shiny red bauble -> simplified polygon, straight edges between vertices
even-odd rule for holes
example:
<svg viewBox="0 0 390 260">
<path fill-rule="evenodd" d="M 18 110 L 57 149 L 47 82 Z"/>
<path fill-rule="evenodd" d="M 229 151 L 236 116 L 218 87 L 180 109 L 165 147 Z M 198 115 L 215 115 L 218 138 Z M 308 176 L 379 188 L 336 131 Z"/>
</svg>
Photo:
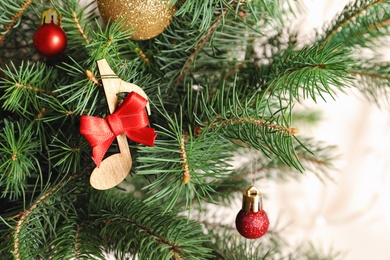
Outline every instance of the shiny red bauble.
<svg viewBox="0 0 390 260">
<path fill-rule="evenodd" d="M 237 215 L 235 223 L 236 223 L 236 228 L 239 233 L 244 237 L 250 239 L 255 239 L 259 238 L 264 235 L 267 231 L 270 223 L 267 215 L 265 211 L 261 210 L 256 212 L 251 211 L 247 212 L 241 209 Z"/>
<path fill-rule="evenodd" d="M 33 40 L 34 45 L 38 51 L 38 52 L 47 57 L 55 56 L 61 54 L 65 51 L 67 44 L 67 38 L 66 34 L 63 29 L 59 26 L 53 23 L 47 23 L 41 25 L 37 30 L 34 35 Z"/>
</svg>

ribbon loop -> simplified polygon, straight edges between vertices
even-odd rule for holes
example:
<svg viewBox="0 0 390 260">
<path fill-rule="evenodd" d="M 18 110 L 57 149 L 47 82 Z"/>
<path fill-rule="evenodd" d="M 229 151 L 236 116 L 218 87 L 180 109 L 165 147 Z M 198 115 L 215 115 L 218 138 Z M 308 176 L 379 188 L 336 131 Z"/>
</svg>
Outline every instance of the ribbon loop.
<svg viewBox="0 0 390 260">
<path fill-rule="evenodd" d="M 81 116 L 80 121 L 80 133 L 84 135 L 86 139 L 92 147 L 92 158 L 97 166 L 98 168 L 104 156 L 116 136 L 125 133 L 128 138 L 136 142 L 144 144 L 153 147 L 156 136 L 154 128 L 148 127 L 149 121 L 145 108 L 148 101 L 137 93 L 132 91 L 123 101 L 123 102 L 114 113 L 103 118 L 92 116 Z"/>
</svg>

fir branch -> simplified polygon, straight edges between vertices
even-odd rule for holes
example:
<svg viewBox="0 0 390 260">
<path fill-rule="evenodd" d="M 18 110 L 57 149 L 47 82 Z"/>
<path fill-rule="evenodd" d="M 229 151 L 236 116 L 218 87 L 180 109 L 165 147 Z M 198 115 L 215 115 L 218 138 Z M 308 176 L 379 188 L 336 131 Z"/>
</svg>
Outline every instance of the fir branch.
<svg viewBox="0 0 390 260">
<path fill-rule="evenodd" d="M 287 239 L 284 238 L 285 227 L 277 227 L 278 223 L 274 224 L 261 239 L 255 240 L 246 239 L 238 235 L 236 229 L 229 226 L 218 223 L 203 222 L 209 232 L 211 239 L 210 246 L 215 249 L 212 253 L 215 259 L 248 259 L 252 260 L 281 259 L 303 259 L 330 260 L 339 259 L 340 253 L 330 250 L 327 252 L 323 252 L 320 248 L 316 248 L 312 243 L 298 242 L 295 244 L 289 244 Z"/>
<path fill-rule="evenodd" d="M 328 44 L 321 47 L 317 46 L 305 47 L 298 51 L 294 51 L 285 53 L 283 58 L 275 61 L 271 66 L 274 72 L 267 76 L 270 80 L 267 88 L 264 93 L 270 92 L 270 97 L 281 98 L 286 100 L 287 104 L 292 104 L 295 100 L 299 102 L 301 97 L 305 99 L 309 97 L 316 101 L 318 94 L 323 100 L 327 100 L 323 94 L 329 94 L 333 99 L 337 89 L 343 91 L 344 88 L 351 86 L 351 77 L 347 71 L 352 62 L 350 56 L 350 49 L 342 48 L 340 44 Z"/>
<path fill-rule="evenodd" d="M 390 91 L 389 85 L 390 83 L 390 76 L 389 65 L 386 63 L 382 64 L 374 64 L 362 66 L 358 66 L 349 70 L 350 74 L 354 76 L 357 83 L 356 85 L 359 90 L 370 100 L 376 103 L 380 108 L 383 102 L 387 102 L 388 106 L 390 103 L 390 97 L 389 99 Z"/>
<path fill-rule="evenodd" d="M 255 259 L 284 259 L 276 254 L 280 253 L 278 245 L 285 243 L 282 238 L 280 238 L 270 230 L 261 239 L 246 239 L 238 235 L 236 230 L 230 226 L 222 225 L 219 223 L 204 223 L 211 236 L 210 247 L 214 248 L 213 254 L 216 259 Z"/>
<path fill-rule="evenodd" d="M 75 256 L 76 260 L 81 259 L 80 256 L 80 232 L 82 227 L 79 223 L 77 226 L 75 238 L 75 246 L 74 250 L 75 252 Z"/>
<path fill-rule="evenodd" d="M 226 72 L 224 73 L 223 78 L 225 80 L 227 79 L 233 75 L 234 75 L 242 68 L 246 66 L 248 62 L 246 61 L 242 61 L 244 62 L 240 62 L 236 65 L 230 69 Z"/>
<path fill-rule="evenodd" d="M 85 71 L 85 72 L 87 79 L 91 81 L 96 85 L 101 87 L 103 86 L 102 83 L 99 82 L 95 76 L 92 71 L 88 70 Z"/>
<path fill-rule="evenodd" d="M 76 114 L 88 113 L 92 114 L 96 109 L 103 108 L 103 104 L 106 108 L 106 105 L 98 102 L 103 99 L 103 91 L 100 91 L 102 86 L 92 72 L 84 68 L 75 60 L 71 58 L 69 63 L 64 63 L 60 66 L 57 67 L 66 73 L 67 77 L 74 79 L 69 82 L 65 82 L 59 86 L 56 90 L 58 97 L 62 99 L 61 105 L 55 100 L 51 102 L 57 107 L 59 107 L 63 112 L 67 111 L 71 111 Z M 71 106 L 71 109 L 63 109 L 63 105 Z"/>
<path fill-rule="evenodd" d="M 44 115 L 46 111 L 46 107 L 45 109 L 44 107 L 40 109 L 36 117 L 35 121 L 40 120 Z"/>
<path fill-rule="evenodd" d="M 205 0 L 200 2 L 196 1 L 183 1 L 181 4 L 179 0 L 177 4 L 181 7 L 177 11 L 175 15 L 178 17 L 183 16 L 192 16 L 192 19 L 190 23 L 190 27 L 199 26 L 199 30 L 203 32 L 208 29 L 211 25 L 213 21 L 213 15 L 216 13 L 220 13 L 222 9 L 226 8 L 227 6 L 231 4 L 223 0 Z"/>
<path fill-rule="evenodd" d="M 232 118 L 221 120 L 215 119 L 211 120 L 212 123 L 208 127 L 212 129 L 215 128 L 219 126 L 225 126 L 233 124 L 242 124 L 250 122 L 251 123 L 258 126 L 262 127 L 266 127 L 273 130 L 286 133 L 292 135 L 299 133 L 299 130 L 296 128 L 286 128 L 282 126 L 256 118 L 242 117 L 244 118 Z"/>
<path fill-rule="evenodd" d="M 30 115 L 36 115 L 36 111 L 47 105 L 38 97 L 43 96 L 57 96 L 53 89 L 56 81 L 57 72 L 54 68 L 47 65 L 27 62 L 22 62 L 18 68 L 12 62 L 10 67 L 6 66 L 4 69 L 0 69 L 0 71 L 3 71 L 6 77 L 0 79 L 0 88 L 5 89 L 4 93 L 0 98 L 3 102 L 3 108 L 12 112 L 16 112 L 23 117 Z"/>
<path fill-rule="evenodd" d="M 367 30 L 362 32 L 362 34 L 365 34 L 370 31 L 376 29 L 390 25 L 390 18 L 388 18 L 388 19 L 380 21 L 379 21 L 376 23 L 369 26 Z"/>
<path fill-rule="evenodd" d="M 159 138 L 155 142 L 155 147 L 142 146 L 138 147 L 138 156 L 137 161 L 141 164 L 136 167 L 136 173 L 153 177 L 153 181 L 144 188 L 149 190 L 146 202 L 150 203 L 157 202 L 166 204 L 166 211 L 172 210 L 176 206 L 184 205 L 187 210 L 193 203 L 193 201 L 212 200 L 215 192 L 214 186 L 215 180 L 224 178 L 229 171 L 231 166 L 228 162 L 232 155 L 226 151 L 232 144 L 224 140 L 216 137 L 218 133 L 210 131 L 203 131 L 195 137 L 191 129 L 183 129 L 181 122 L 177 122 L 177 118 L 182 116 L 174 115 L 172 118 L 167 111 L 161 112 L 167 119 L 169 127 L 165 128 L 155 124 Z M 187 170 L 192 180 L 184 185 L 183 178 Z M 185 151 L 185 156 L 186 164 L 183 165 L 183 151 Z"/>
<path fill-rule="evenodd" d="M 204 45 L 218 27 L 218 26 L 222 20 L 224 15 L 226 14 L 226 10 L 222 12 L 205 34 L 202 37 L 197 44 L 193 49 L 191 54 L 184 65 L 180 73 L 176 79 L 174 83 L 175 86 L 179 85 L 182 81 L 187 72 L 187 70 L 192 66 L 190 65 L 194 62 L 198 52 L 199 52 Z"/>
<path fill-rule="evenodd" d="M 252 162 L 246 162 L 237 168 L 233 173 L 235 177 L 234 181 L 231 185 L 232 187 L 234 182 L 243 183 L 243 187 L 236 185 L 230 189 L 233 191 L 239 191 L 250 185 L 245 181 L 251 177 L 249 176 L 251 172 L 255 172 L 257 179 L 261 181 L 270 179 L 278 181 L 286 181 L 299 178 L 304 175 L 292 167 L 287 165 L 276 156 L 272 156 L 269 158 L 264 157 L 261 153 L 252 153 L 254 163 Z M 305 146 L 298 144 L 294 146 L 296 156 L 301 162 L 307 174 L 313 174 L 321 181 L 329 180 L 330 178 L 329 172 L 335 170 L 334 162 L 338 157 L 336 146 L 328 145 L 323 142 L 319 142 L 312 139 L 302 137 L 301 141 Z M 248 157 L 246 150 L 238 151 L 237 157 L 242 158 Z M 229 183 L 222 182 L 221 185 L 225 186 L 229 185 Z M 256 166 L 252 170 L 253 164 Z"/>
<path fill-rule="evenodd" d="M 142 50 L 142 48 L 141 50 L 138 46 L 136 49 L 135 47 L 135 52 L 140 56 L 145 63 L 150 64 L 150 60 L 149 59 Z"/>
<path fill-rule="evenodd" d="M 252 10 L 254 13 L 244 19 L 240 18 L 238 14 L 240 9 L 238 4 L 232 1 L 228 2 L 222 1 L 219 7 L 206 8 L 202 10 L 207 12 L 207 19 L 212 16 L 212 23 L 204 30 L 200 30 L 201 24 L 204 20 L 198 19 L 196 25 L 191 25 L 191 18 L 198 14 L 188 14 L 180 20 L 180 24 L 174 19 L 161 38 L 157 38 L 156 42 L 161 49 L 163 55 L 156 57 L 156 66 L 163 71 L 170 84 L 177 86 L 183 82 L 185 82 L 181 85 L 191 84 L 195 82 L 200 85 L 209 79 L 220 81 L 221 77 L 221 67 L 230 66 L 235 66 L 237 56 L 242 52 L 236 52 L 240 47 L 244 48 L 254 42 L 255 38 L 261 33 L 256 23 L 258 16 L 262 16 L 264 5 L 259 11 L 256 7 Z M 183 5 L 203 5 L 207 6 L 209 1 L 204 1 L 197 3 L 191 3 L 188 1 Z M 251 5 L 247 4 L 249 10 Z M 189 41 L 188 37 L 194 39 Z"/>
<path fill-rule="evenodd" d="M 52 167 L 58 170 L 58 172 L 70 173 L 79 172 L 81 169 L 81 165 L 85 165 L 83 163 L 91 159 L 87 155 L 87 151 L 89 147 L 84 138 L 80 135 L 73 135 L 69 136 L 61 130 L 58 131 L 49 145 L 50 150 L 50 154 L 49 159 L 52 165 Z"/>
<path fill-rule="evenodd" d="M 180 147 L 180 152 L 182 160 L 183 170 L 183 183 L 186 184 L 190 181 L 191 177 L 188 164 L 186 151 L 185 148 L 185 138 L 183 137 L 181 138 Z"/>
<path fill-rule="evenodd" d="M 72 14 L 73 15 L 73 19 L 80 34 L 86 43 L 89 44 L 90 42 L 90 41 L 84 31 L 80 23 L 76 12 L 74 10 Z"/>
<path fill-rule="evenodd" d="M 109 35 L 108 39 L 106 43 L 105 47 L 107 50 L 114 41 L 114 36 L 113 35 Z"/>
<path fill-rule="evenodd" d="M 354 1 L 356 2 L 352 2 L 346 5 L 342 13 L 334 20 L 333 24 L 330 28 L 325 31 L 325 37 L 320 41 L 323 48 L 327 43 L 331 41 L 334 36 L 344 27 L 348 24 L 352 22 L 359 16 L 367 12 L 371 8 L 375 6 L 384 2 L 384 0 L 367 1 L 367 2 L 359 0 Z"/>
<path fill-rule="evenodd" d="M 99 59 L 106 58 L 109 64 L 117 64 L 117 59 L 120 55 L 120 50 L 127 48 L 130 41 L 128 37 L 130 30 L 124 30 L 123 27 L 124 20 L 121 21 L 116 21 L 116 23 L 108 23 L 103 29 L 99 24 L 96 30 L 92 31 L 92 39 L 89 44 L 85 46 L 88 53 L 87 64 L 93 64 Z"/>
<path fill-rule="evenodd" d="M 101 236 L 106 238 L 106 242 L 112 247 L 122 260 L 126 253 L 133 253 L 141 259 L 151 258 L 152 259 L 205 259 L 208 255 L 209 249 L 203 247 L 200 245 L 208 240 L 202 232 L 201 226 L 194 221 L 179 217 L 172 213 L 167 213 L 163 214 L 164 210 L 155 204 L 153 205 L 146 205 L 136 201 L 128 197 L 119 196 L 112 193 L 101 194 L 98 200 L 100 204 L 96 210 L 101 214 L 95 221 L 95 225 L 102 227 Z"/>
<path fill-rule="evenodd" d="M 262 152 L 264 156 L 271 158 L 274 156 L 278 156 L 286 165 L 295 167 L 298 171 L 303 171 L 304 169 L 296 154 L 294 147 L 294 140 L 296 140 L 292 134 L 281 131 L 276 131 L 264 126 L 260 126 L 247 121 L 242 123 L 221 127 L 225 135 L 232 141 L 239 140 L 245 144 L 250 146 Z"/>
<path fill-rule="evenodd" d="M 83 66 L 89 67 L 89 63 L 84 63 L 89 57 L 88 46 L 93 44 L 94 39 L 93 35 L 97 25 L 98 27 L 97 18 L 98 14 L 96 11 L 96 4 L 92 1 L 82 1 L 82 2 L 75 0 L 63 0 L 56 4 L 56 9 L 62 16 L 62 29 L 67 33 L 68 43 L 66 53 L 70 56 L 83 64 Z"/>
<path fill-rule="evenodd" d="M 4 43 L 4 40 L 9 31 L 15 26 L 17 22 L 27 9 L 33 1 L 31 0 L 25 0 L 23 4 L 19 7 L 16 13 L 11 17 L 11 21 L 3 27 L 4 31 L 4 33 L 1 33 L 0 36 L 0 45 L 1 47 Z"/>
<path fill-rule="evenodd" d="M 197 124 L 208 127 L 208 131 L 217 133 L 227 139 L 233 141 L 238 140 L 246 145 L 254 148 L 263 152 L 265 156 L 277 155 L 288 165 L 292 165 L 303 172 L 303 168 L 295 154 L 294 149 L 294 140 L 297 129 L 287 126 L 291 120 L 291 116 L 285 107 L 279 108 L 283 104 L 278 100 L 275 104 L 272 99 L 265 100 L 262 95 L 256 92 L 248 95 L 245 90 L 235 86 L 229 88 L 221 87 L 215 94 L 211 100 L 207 92 L 201 95 L 201 100 L 195 102 L 200 104 L 198 110 L 202 112 L 194 111 L 193 113 L 197 115 Z"/>
<path fill-rule="evenodd" d="M 101 237 L 97 228 L 89 218 L 82 213 L 78 215 L 72 215 L 57 228 L 55 237 L 51 242 L 51 249 L 48 259 L 56 260 L 69 259 L 99 259 L 103 260 L 107 258 L 103 254 L 103 250 L 102 245 L 104 242 L 103 238 Z"/>
<path fill-rule="evenodd" d="M 370 34 L 371 33 L 375 30 L 379 30 L 379 29 L 387 27 L 389 24 L 390 26 L 390 16 L 388 19 L 382 20 L 370 25 L 364 29 L 363 29 L 360 31 L 355 32 L 353 35 L 347 37 L 349 38 L 348 41 L 353 42 L 354 42 L 354 40 L 358 38 L 362 35 Z"/>
<path fill-rule="evenodd" d="M 25 259 L 20 251 L 20 238 L 20 233 L 24 225 L 28 220 L 29 216 L 43 203 L 47 200 L 57 191 L 62 187 L 70 180 L 74 179 L 78 176 L 74 175 L 67 180 L 62 182 L 61 182 L 45 191 L 39 198 L 35 200 L 35 201 L 30 207 L 26 209 L 22 212 L 19 214 L 18 219 L 13 236 L 14 239 L 13 254 L 15 256 L 16 260 L 20 260 Z"/>
<path fill-rule="evenodd" d="M 379 74 L 374 72 L 359 71 L 355 70 L 350 70 L 349 73 L 355 76 L 367 77 L 372 79 L 375 80 L 381 80 L 388 81 L 390 84 L 390 76 L 388 75 Z"/>
<path fill-rule="evenodd" d="M 37 87 L 29 86 L 16 82 L 15 85 L 16 88 L 31 90 L 38 93 L 44 93 L 50 95 L 56 96 L 58 94 L 54 92 L 54 91 Z"/>
<path fill-rule="evenodd" d="M 7 197 L 11 199 L 17 199 L 24 195 L 27 187 L 27 181 L 29 177 L 35 173 L 39 173 L 39 164 L 36 158 L 39 151 L 39 145 L 40 143 L 33 134 L 32 126 L 31 124 L 27 125 L 25 121 L 13 123 L 6 120 L 3 123 L 2 131 L 0 134 L 0 182 L 2 185 L 1 197 Z"/>
</svg>

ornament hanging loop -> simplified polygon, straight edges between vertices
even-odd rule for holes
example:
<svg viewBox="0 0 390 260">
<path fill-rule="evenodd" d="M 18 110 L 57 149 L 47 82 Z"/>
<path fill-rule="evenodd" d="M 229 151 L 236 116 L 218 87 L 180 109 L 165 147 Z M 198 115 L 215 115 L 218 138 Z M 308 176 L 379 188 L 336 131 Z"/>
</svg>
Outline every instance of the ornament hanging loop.
<svg viewBox="0 0 390 260">
<path fill-rule="evenodd" d="M 41 24 L 51 24 L 51 23 L 55 24 L 59 26 L 61 26 L 61 22 L 62 18 L 61 14 L 58 12 L 53 8 L 49 8 L 43 12 L 42 11 Z"/>
<path fill-rule="evenodd" d="M 243 195 L 243 200 L 242 209 L 246 212 L 254 212 L 254 213 L 262 210 L 262 195 L 254 186 L 250 186 Z"/>
</svg>

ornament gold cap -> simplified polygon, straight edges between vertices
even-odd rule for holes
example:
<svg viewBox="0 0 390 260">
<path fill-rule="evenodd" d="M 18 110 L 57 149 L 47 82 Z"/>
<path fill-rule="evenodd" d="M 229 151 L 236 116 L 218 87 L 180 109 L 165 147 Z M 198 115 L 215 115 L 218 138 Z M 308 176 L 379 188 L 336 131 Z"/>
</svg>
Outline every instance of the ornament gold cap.
<svg viewBox="0 0 390 260">
<path fill-rule="evenodd" d="M 251 186 L 250 186 L 243 195 L 243 199 L 242 210 L 244 210 L 246 212 L 254 212 L 254 213 L 262 210 L 262 195 L 255 187 Z"/>
<path fill-rule="evenodd" d="M 58 12 L 53 8 L 50 8 L 42 12 L 41 23 L 42 24 L 48 24 L 53 23 L 59 26 L 61 26 L 61 21 L 62 17 L 60 13 Z"/>
</svg>

